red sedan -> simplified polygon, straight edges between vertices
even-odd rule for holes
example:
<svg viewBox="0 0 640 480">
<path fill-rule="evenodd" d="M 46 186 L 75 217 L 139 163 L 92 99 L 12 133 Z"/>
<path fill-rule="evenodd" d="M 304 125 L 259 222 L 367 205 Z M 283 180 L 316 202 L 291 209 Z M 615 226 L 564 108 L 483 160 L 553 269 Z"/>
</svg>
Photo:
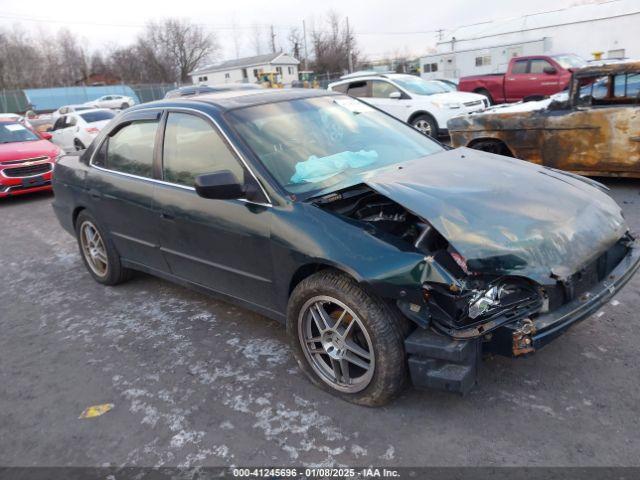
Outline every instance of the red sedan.
<svg viewBox="0 0 640 480">
<path fill-rule="evenodd" d="M 0 198 L 16 195 L 51 189 L 51 181 L 54 164 L 58 156 L 63 153 L 61 149 L 48 141 L 49 134 L 45 133 L 38 134 L 20 121 L 12 118 L 0 118 Z"/>
</svg>

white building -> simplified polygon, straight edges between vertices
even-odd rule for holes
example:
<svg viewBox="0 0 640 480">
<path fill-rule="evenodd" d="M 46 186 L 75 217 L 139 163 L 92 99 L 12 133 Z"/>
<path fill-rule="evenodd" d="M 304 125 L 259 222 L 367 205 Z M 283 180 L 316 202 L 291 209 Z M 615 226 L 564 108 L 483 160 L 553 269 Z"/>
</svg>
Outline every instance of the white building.
<svg viewBox="0 0 640 480">
<path fill-rule="evenodd" d="M 505 72 L 510 58 L 515 56 L 575 53 L 587 60 L 595 58 L 596 53 L 601 53 L 603 58 L 640 58 L 640 0 L 611 0 L 507 19 L 491 21 L 458 28 L 445 34 L 436 46 L 437 53 L 422 57 L 420 63 L 423 78 L 458 78 L 463 76 Z"/>
<path fill-rule="evenodd" d="M 277 75 L 277 81 L 286 85 L 298 79 L 298 69 L 299 61 L 286 53 L 278 52 L 269 54 L 230 60 L 217 64 L 204 66 L 190 73 L 194 85 L 211 85 L 229 83 L 258 83 L 262 74 L 273 73 Z"/>
</svg>

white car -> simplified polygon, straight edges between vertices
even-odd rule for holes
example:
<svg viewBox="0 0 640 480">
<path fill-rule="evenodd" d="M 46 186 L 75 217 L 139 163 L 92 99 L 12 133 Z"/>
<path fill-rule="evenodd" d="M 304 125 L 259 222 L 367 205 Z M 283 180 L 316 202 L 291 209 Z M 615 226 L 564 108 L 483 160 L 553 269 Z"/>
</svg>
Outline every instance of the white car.
<svg viewBox="0 0 640 480">
<path fill-rule="evenodd" d="M 112 94 L 110 95 L 105 95 L 95 100 L 84 103 L 94 108 L 125 109 L 136 104 L 136 101 L 131 97 L 122 95 Z"/>
<path fill-rule="evenodd" d="M 55 123 L 51 131 L 52 137 L 51 141 L 66 151 L 73 150 L 83 150 L 90 145 L 101 129 L 105 127 L 116 114 L 112 111 L 107 109 L 90 109 L 61 116 Z"/>
<path fill-rule="evenodd" d="M 27 127 L 31 130 L 35 131 L 35 127 L 31 124 L 27 118 L 21 115 L 10 113 L 0 113 L 0 119 L 9 119 L 21 124 Z"/>
<path fill-rule="evenodd" d="M 62 116 L 70 113 L 79 111 L 88 110 L 94 107 L 88 105 L 84 105 L 80 104 L 81 105 L 69 105 L 63 106 L 58 109 L 51 114 L 51 122 L 54 123 Z"/>
<path fill-rule="evenodd" d="M 382 74 L 375 74 L 366 73 L 348 75 L 333 83 L 328 86 L 329 90 L 341 92 L 360 99 L 411 125 L 425 134 L 435 137 L 439 135 L 447 134 L 447 123 L 450 118 L 464 114 L 481 111 L 489 106 L 489 100 L 483 95 L 467 92 L 449 91 L 437 82 L 425 80 L 413 75 L 388 73 Z"/>
</svg>

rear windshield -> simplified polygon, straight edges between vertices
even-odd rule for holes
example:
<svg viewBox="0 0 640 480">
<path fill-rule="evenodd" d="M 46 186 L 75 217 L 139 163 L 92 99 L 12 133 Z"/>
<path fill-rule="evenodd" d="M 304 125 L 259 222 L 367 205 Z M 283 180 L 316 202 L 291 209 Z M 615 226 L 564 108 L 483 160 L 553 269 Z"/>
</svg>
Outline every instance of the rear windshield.
<svg viewBox="0 0 640 480">
<path fill-rule="evenodd" d="M 111 119 L 116 115 L 110 111 L 105 110 L 103 111 L 96 111 L 83 113 L 79 114 L 79 115 L 84 121 L 88 123 L 92 123 Z"/>
<path fill-rule="evenodd" d="M 18 142 L 35 141 L 40 139 L 36 134 L 21 124 L 17 123 L 2 122 L 0 125 L 0 144 L 4 144 Z"/>
</svg>

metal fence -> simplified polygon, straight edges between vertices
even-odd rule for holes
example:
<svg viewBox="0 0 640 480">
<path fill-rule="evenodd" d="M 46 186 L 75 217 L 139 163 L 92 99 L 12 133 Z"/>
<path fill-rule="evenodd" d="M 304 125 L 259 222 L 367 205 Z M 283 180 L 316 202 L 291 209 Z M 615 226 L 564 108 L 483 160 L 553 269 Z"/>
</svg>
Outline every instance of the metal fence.
<svg viewBox="0 0 640 480">
<path fill-rule="evenodd" d="M 37 112 L 50 112 L 66 105 L 80 104 L 94 100 L 104 95 L 115 94 L 130 96 L 140 103 L 161 99 L 167 91 L 176 88 L 175 84 L 142 84 L 140 85 L 80 86 L 34 89 L 0 90 L 0 113 L 24 113 L 28 110 L 33 110 Z"/>
</svg>

